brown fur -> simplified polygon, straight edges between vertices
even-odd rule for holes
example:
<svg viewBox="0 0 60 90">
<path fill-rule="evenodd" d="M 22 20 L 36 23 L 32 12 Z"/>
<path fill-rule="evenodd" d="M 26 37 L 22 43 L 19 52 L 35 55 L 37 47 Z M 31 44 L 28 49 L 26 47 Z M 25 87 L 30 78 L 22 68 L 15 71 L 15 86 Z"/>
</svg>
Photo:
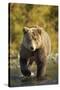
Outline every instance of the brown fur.
<svg viewBox="0 0 60 90">
<path fill-rule="evenodd" d="M 23 75 L 28 76 L 30 76 L 31 72 L 28 70 L 28 66 L 27 63 L 29 59 L 29 64 L 32 64 L 33 61 L 35 61 L 37 65 L 37 77 L 39 78 L 40 76 L 40 78 L 44 76 L 46 72 L 47 62 L 47 57 L 49 54 L 51 49 L 51 45 L 49 35 L 46 33 L 48 32 L 46 32 L 40 27 L 35 27 L 31 28 L 25 27 L 24 30 L 24 35 L 22 45 L 21 44 L 20 58 L 21 72 L 22 70 Z"/>
</svg>

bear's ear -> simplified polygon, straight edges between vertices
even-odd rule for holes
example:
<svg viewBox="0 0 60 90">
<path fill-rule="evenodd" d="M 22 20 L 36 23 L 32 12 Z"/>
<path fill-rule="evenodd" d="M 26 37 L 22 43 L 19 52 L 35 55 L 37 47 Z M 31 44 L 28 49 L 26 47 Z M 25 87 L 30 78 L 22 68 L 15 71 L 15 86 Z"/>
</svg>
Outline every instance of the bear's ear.
<svg viewBox="0 0 60 90">
<path fill-rule="evenodd" d="M 24 26 L 23 31 L 25 35 L 28 31 L 28 28 L 26 27 L 25 28 Z"/>
<path fill-rule="evenodd" d="M 40 34 L 41 36 L 41 29 L 38 28 L 37 30 L 39 35 Z"/>
</svg>

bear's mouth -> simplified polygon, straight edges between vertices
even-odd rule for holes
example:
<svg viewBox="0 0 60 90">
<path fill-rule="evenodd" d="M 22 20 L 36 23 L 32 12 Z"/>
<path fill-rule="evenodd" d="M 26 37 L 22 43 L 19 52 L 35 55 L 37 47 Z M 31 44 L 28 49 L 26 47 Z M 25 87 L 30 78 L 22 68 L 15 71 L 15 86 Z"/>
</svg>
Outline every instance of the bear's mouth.
<svg viewBox="0 0 60 90">
<path fill-rule="evenodd" d="M 36 52 L 40 49 L 34 49 L 36 50 L 31 50 L 32 53 Z"/>
</svg>

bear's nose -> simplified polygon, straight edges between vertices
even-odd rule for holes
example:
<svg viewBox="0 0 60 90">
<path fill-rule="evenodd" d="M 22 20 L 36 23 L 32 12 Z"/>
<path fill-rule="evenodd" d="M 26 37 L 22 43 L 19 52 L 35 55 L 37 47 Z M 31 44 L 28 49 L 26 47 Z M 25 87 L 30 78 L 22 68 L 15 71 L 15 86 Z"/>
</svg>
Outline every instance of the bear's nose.
<svg viewBox="0 0 60 90">
<path fill-rule="evenodd" d="M 31 47 L 30 47 L 32 51 L 33 49 L 32 45 Z"/>
</svg>

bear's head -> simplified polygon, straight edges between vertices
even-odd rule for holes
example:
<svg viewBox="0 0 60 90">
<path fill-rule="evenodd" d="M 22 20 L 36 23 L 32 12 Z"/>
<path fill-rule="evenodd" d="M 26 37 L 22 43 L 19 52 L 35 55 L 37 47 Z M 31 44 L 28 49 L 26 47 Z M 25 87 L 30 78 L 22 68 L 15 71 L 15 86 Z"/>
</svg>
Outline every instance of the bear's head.
<svg viewBox="0 0 60 90">
<path fill-rule="evenodd" d="M 35 51 L 37 49 L 41 46 L 41 28 L 39 27 L 29 27 L 31 28 L 27 27 L 24 27 L 23 30 L 24 34 L 23 43 L 24 47 L 31 51 Z"/>
</svg>

